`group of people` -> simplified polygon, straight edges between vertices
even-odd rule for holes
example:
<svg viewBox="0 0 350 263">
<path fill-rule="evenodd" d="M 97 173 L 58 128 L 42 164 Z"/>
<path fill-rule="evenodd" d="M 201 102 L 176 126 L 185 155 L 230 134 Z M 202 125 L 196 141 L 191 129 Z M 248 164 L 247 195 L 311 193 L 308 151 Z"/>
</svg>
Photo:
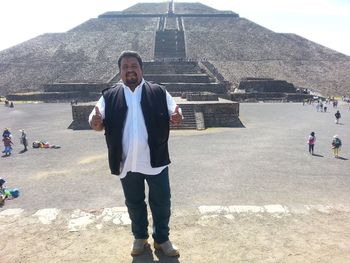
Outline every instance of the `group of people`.
<svg viewBox="0 0 350 263">
<path fill-rule="evenodd" d="M 12 140 L 13 137 L 12 134 L 8 128 L 5 128 L 2 135 L 2 140 L 4 144 L 4 150 L 2 151 L 5 155 L 6 156 L 10 156 L 12 153 L 12 149 L 13 151 L 12 145 L 14 144 Z M 24 147 L 23 152 L 28 150 L 28 145 L 27 136 L 26 132 L 22 129 L 18 131 L 20 131 L 20 142 Z"/>
<path fill-rule="evenodd" d="M 322 112 L 327 112 L 327 108 L 326 104 L 323 104 L 322 100 L 320 101 L 316 104 L 316 108 L 317 112 L 321 111 Z"/>
<path fill-rule="evenodd" d="M 322 100 L 318 100 L 317 102 L 316 100 L 316 111 L 321 112 L 327 112 L 327 104 L 331 101 L 327 100 L 324 103 Z M 341 117 L 339 110 L 336 110 L 338 111 L 334 114 L 335 118 L 335 123 L 338 124 Z M 336 108 L 338 104 L 338 101 L 334 99 L 332 100 L 333 104 L 333 108 Z M 305 105 L 304 101 L 303 104 L 304 105 Z"/>
<path fill-rule="evenodd" d="M 14 103 L 11 101 L 5 100 L 5 107 L 15 108 L 14 107 Z"/>
<path fill-rule="evenodd" d="M 331 146 L 333 153 L 334 157 L 337 158 L 339 157 L 340 150 L 342 145 L 342 142 L 338 135 L 334 135 L 331 142 Z M 311 132 L 308 138 L 307 142 L 309 149 L 309 153 L 313 155 L 314 155 L 314 147 L 316 140 L 315 132 Z"/>
<path fill-rule="evenodd" d="M 316 101 L 316 108 L 317 112 L 321 111 L 322 112 L 326 112 L 327 110 L 327 104 L 332 103 L 333 107 L 333 108 L 337 108 L 338 104 L 338 102 L 334 97 L 332 98 L 327 98 L 325 101 L 319 100 Z M 338 135 L 334 135 L 331 142 L 331 146 L 334 157 L 338 159 L 340 151 L 341 150 L 342 142 Z M 316 140 L 315 132 L 311 132 L 309 136 L 307 141 L 309 153 L 313 155 L 314 155 L 314 147 Z M 338 109 L 334 115 L 335 119 L 335 124 L 340 124 L 341 114 L 339 110 Z M 302 104 L 305 105 L 305 103 Z"/>
</svg>

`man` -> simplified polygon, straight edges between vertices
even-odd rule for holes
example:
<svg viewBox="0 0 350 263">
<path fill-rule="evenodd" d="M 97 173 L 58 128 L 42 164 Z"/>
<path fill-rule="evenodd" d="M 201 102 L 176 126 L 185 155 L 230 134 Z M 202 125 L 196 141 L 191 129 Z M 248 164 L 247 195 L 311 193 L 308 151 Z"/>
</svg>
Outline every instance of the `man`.
<svg viewBox="0 0 350 263">
<path fill-rule="evenodd" d="M 341 115 L 339 111 L 339 109 L 335 114 L 335 119 L 336 117 L 335 123 L 338 124 L 339 122 L 340 117 L 341 119 Z"/>
<path fill-rule="evenodd" d="M 131 252 L 133 256 L 142 254 L 145 248 L 149 246 L 148 241 L 148 232 L 147 207 L 145 201 L 145 191 L 144 180 L 149 184 L 149 203 L 153 219 L 153 230 L 154 248 L 161 250 L 168 256 L 179 256 L 179 252 L 169 239 L 170 199 L 171 198 L 168 173 L 168 166 L 170 162 L 168 150 L 169 121 L 175 124 L 180 124 L 182 120 L 181 111 L 171 96 L 162 86 L 145 81 L 143 77 L 142 58 L 134 51 L 123 51 L 118 60 L 118 65 L 122 82 L 112 88 L 104 90 L 100 99 L 91 113 L 89 119 L 90 126 L 97 131 L 105 130 L 105 134 L 108 151 L 109 166 L 112 173 L 120 176 L 125 198 L 125 203 L 128 209 L 134 240 Z"/>
<path fill-rule="evenodd" d="M 26 133 L 24 129 L 19 130 L 21 133 L 20 141 L 22 145 L 23 144 L 24 147 L 23 152 L 27 151 L 28 150 L 27 148 L 28 144 L 27 137 Z"/>
</svg>

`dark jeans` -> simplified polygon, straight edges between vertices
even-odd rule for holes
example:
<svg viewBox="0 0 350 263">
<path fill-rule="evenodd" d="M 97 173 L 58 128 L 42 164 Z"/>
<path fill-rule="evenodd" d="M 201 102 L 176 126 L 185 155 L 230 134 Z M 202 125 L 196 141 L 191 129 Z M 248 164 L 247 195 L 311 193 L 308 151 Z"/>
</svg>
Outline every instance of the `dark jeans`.
<svg viewBox="0 0 350 263">
<path fill-rule="evenodd" d="M 148 227 L 147 206 L 145 202 L 145 181 L 146 179 L 149 189 L 149 203 L 153 219 L 153 231 L 152 238 L 159 244 L 168 240 L 169 233 L 170 207 L 171 204 L 170 199 L 171 197 L 168 172 L 168 168 L 165 168 L 162 172 L 157 175 L 148 175 L 132 172 L 128 172 L 126 176 L 121 181 L 125 197 L 125 201 L 131 221 L 132 232 L 135 238 L 140 239 L 146 239 L 149 237 L 148 232 Z"/>
<path fill-rule="evenodd" d="M 309 152 L 312 153 L 314 152 L 314 145 L 313 144 L 309 144 Z"/>
</svg>

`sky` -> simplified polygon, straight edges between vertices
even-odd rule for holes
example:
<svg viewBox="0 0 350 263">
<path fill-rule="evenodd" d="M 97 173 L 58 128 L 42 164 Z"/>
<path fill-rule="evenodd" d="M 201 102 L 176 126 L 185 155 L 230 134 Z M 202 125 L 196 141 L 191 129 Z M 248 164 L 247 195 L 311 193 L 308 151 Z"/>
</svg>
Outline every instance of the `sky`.
<svg viewBox="0 0 350 263">
<path fill-rule="evenodd" d="M 260 25 L 278 33 L 293 33 L 337 51 L 350 56 L 350 0 L 194 0 L 190 1 L 186 0 L 176 1 L 174 2 L 199 2 L 219 10 L 230 10 Z M 56 33 L 65 32 L 91 18 L 95 18 L 108 11 L 120 11 L 140 2 L 167 2 L 163 0 L 82 0 L 0 0 L 0 51 L 45 33 Z"/>
</svg>

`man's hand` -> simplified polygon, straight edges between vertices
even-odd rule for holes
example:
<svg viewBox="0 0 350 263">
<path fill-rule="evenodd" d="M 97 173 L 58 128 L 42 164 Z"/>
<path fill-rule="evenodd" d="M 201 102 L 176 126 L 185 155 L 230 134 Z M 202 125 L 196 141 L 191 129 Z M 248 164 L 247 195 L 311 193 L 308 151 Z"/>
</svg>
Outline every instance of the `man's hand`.
<svg viewBox="0 0 350 263">
<path fill-rule="evenodd" d="M 181 124 L 183 117 L 181 110 L 178 105 L 177 105 L 175 109 L 174 113 L 171 114 L 170 118 L 170 122 L 173 124 L 177 125 Z"/>
<path fill-rule="evenodd" d="M 95 114 L 93 114 L 91 120 L 90 124 L 91 128 L 95 130 L 96 131 L 102 131 L 104 128 L 102 116 L 100 112 L 98 107 L 96 105 L 95 107 Z"/>
</svg>

